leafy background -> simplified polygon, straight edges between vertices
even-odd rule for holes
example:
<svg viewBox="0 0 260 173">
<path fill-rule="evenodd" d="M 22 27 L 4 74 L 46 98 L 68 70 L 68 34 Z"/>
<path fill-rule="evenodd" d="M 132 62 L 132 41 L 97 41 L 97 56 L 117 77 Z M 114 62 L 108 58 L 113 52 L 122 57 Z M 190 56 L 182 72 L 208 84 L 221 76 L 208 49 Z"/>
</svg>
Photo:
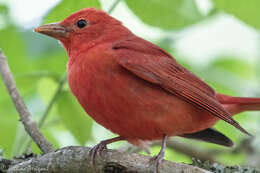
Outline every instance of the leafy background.
<svg viewBox="0 0 260 173">
<path fill-rule="evenodd" d="M 23 25 L 13 14 L 18 5 L 22 9 L 21 3 L 15 4 L 8 1 L 0 0 L 0 47 L 5 52 L 19 89 L 35 120 L 42 125 L 42 131 L 49 141 L 57 148 L 70 145 L 93 145 L 102 139 L 109 138 L 115 136 L 91 120 L 81 108 L 70 92 L 67 84 L 63 85 L 67 56 L 64 50 L 57 41 L 32 32 L 32 28 L 42 23 L 48 23 L 61 20 L 73 12 L 85 7 L 94 7 L 108 11 L 114 2 L 114 10 L 111 14 L 122 21 L 138 35 L 147 39 L 157 44 L 172 54 L 182 64 L 202 78 L 218 92 L 235 95 L 260 97 L 259 84 L 260 72 L 259 68 L 260 22 L 259 0 L 246 1 L 242 0 L 205 0 L 199 2 L 194 0 L 121 0 L 113 2 L 93 0 L 80 0 L 76 1 L 60 0 L 52 8 L 44 9 L 43 16 Z M 182 143 L 192 149 L 209 153 L 214 160 L 228 165 L 235 164 L 260 166 L 260 112 L 237 114 L 236 119 L 255 136 L 253 141 L 232 127 L 220 121 L 215 127 L 234 140 L 236 147 L 229 149 L 215 145 L 173 137 L 172 139 Z M 19 118 L 1 80 L 0 81 L 0 155 L 7 157 L 17 156 L 27 151 L 40 152 L 36 145 L 31 143 L 29 138 L 19 121 Z M 191 163 L 191 157 L 175 149 L 167 149 L 166 159 L 179 162 Z M 200 54 L 206 48 L 215 47 L 215 53 Z M 206 39 L 203 35 L 212 36 L 215 33 L 214 37 L 227 38 L 223 40 Z M 114 148 L 127 148 L 124 142 L 110 146 Z M 223 45 L 227 45 L 226 41 L 231 43 L 231 49 L 217 49 Z M 228 36 L 237 30 L 241 30 L 242 34 L 235 37 Z M 151 148 L 152 154 L 159 152 L 159 147 L 155 146 Z M 240 43 L 247 51 L 241 52 L 236 43 Z M 48 106 L 54 97 L 54 103 L 47 115 Z M 233 23 L 233 31 L 228 28 L 224 23 Z M 217 32 L 211 29 L 218 23 Z M 44 113 L 47 117 L 43 123 L 42 119 Z M 32 6 L 26 10 L 36 8 Z M 251 36 L 255 39 L 246 39 Z M 229 33 L 224 31 L 228 29 Z"/>
</svg>

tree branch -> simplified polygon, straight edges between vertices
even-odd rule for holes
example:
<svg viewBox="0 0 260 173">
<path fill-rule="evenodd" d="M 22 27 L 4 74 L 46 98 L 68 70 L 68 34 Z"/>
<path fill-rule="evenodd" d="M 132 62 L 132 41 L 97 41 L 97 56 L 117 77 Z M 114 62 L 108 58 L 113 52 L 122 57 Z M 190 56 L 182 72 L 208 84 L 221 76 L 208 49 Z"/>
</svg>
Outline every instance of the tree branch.
<svg viewBox="0 0 260 173">
<path fill-rule="evenodd" d="M 91 167 L 90 162 L 89 152 L 90 148 L 83 147 L 69 146 L 71 147 L 66 147 L 53 152 L 12 165 L 6 166 L 7 170 L 3 170 L 9 173 L 15 173 L 19 172 L 34 173 L 38 172 L 45 173 L 72 173 L 70 172 L 77 173 L 114 173 L 118 172 L 123 173 L 149 173 L 153 172 L 154 167 L 153 162 L 150 162 L 150 157 L 136 154 L 134 153 L 121 152 L 114 150 L 107 150 L 103 151 L 101 157 L 96 157 L 95 164 L 95 168 Z M 183 172 L 194 173 L 192 172 L 201 173 L 208 173 L 210 172 L 193 166 L 180 163 L 175 163 L 164 160 L 160 165 L 160 173 L 176 173 Z"/>
<path fill-rule="evenodd" d="M 45 153 L 47 153 L 53 151 L 53 147 L 45 138 L 41 133 L 39 129 L 36 124 L 31 117 L 30 113 L 27 108 L 17 89 L 16 85 L 11 72 L 6 58 L 2 51 L 0 49 L 0 69 L 3 80 L 14 104 L 18 112 L 22 122 L 26 131 L 31 137 L 41 150 Z"/>
</svg>

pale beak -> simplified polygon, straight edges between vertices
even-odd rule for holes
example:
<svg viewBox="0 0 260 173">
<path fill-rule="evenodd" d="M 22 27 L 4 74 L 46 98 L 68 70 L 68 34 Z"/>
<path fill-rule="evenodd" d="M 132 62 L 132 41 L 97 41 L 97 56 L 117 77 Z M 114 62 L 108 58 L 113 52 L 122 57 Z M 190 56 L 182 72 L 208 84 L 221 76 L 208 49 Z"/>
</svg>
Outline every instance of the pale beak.
<svg viewBox="0 0 260 173">
<path fill-rule="evenodd" d="M 67 37 L 67 33 L 66 28 L 62 26 L 58 23 L 53 23 L 55 24 L 49 24 L 43 25 L 34 29 L 34 31 L 42 34 L 47 35 L 56 39 L 61 39 Z"/>
</svg>

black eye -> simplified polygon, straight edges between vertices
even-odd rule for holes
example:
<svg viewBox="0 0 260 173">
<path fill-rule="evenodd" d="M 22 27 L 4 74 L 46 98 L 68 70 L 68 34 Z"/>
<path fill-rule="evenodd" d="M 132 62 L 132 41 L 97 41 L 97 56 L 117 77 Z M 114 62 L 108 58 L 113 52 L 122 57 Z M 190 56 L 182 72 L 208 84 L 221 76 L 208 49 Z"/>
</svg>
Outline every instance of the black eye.
<svg viewBox="0 0 260 173">
<path fill-rule="evenodd" d="M 77 25 L 79 28 L 83 28 L 88 25 L 88 22 L 86 20 L 82 19 L 78 21 L 77 20 Z"/>
</svg>

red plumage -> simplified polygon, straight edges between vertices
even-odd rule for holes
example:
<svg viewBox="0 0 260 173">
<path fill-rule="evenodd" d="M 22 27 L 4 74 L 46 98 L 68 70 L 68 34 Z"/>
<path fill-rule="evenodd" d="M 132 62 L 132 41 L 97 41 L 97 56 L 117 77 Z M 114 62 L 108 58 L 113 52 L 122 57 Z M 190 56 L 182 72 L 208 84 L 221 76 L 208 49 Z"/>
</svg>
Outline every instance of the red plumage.
<svg viewBox="0 0 260 173">
<path fill-rule="evenodd" d="M 245 130 L 230 116 L 248 110 L 260 110 L 260 98 L 243 98 L 233 97 L 215 93 L 213 89 L 192 73 L 180 65 L 176 61 L 172 56 L 154 44 L 136 36 L 117 20 L 110 16 L 104 12 L 91 8 L 82 10 L 73 14 L 60 23 L 52 25 L 47 25 L 37 28 L 36 31 L 53 37 L 61 41 L 67 51 L 69 56 L 69 60 L 67 68 L 68 72 L 68 80 L 71 90 L 87 113 L 98 123 L 136 145 L 138 141 L 147 140 L 162 139 L 163 135 L 170 136 L 185 136 L 185 134 L 192 134 L 210 128 L 220 119 L 225 121 L 247 134 L 250 134 Z M 83 19 L 87 24 L 82 29 L 78 22 Z"/>
</svg>

